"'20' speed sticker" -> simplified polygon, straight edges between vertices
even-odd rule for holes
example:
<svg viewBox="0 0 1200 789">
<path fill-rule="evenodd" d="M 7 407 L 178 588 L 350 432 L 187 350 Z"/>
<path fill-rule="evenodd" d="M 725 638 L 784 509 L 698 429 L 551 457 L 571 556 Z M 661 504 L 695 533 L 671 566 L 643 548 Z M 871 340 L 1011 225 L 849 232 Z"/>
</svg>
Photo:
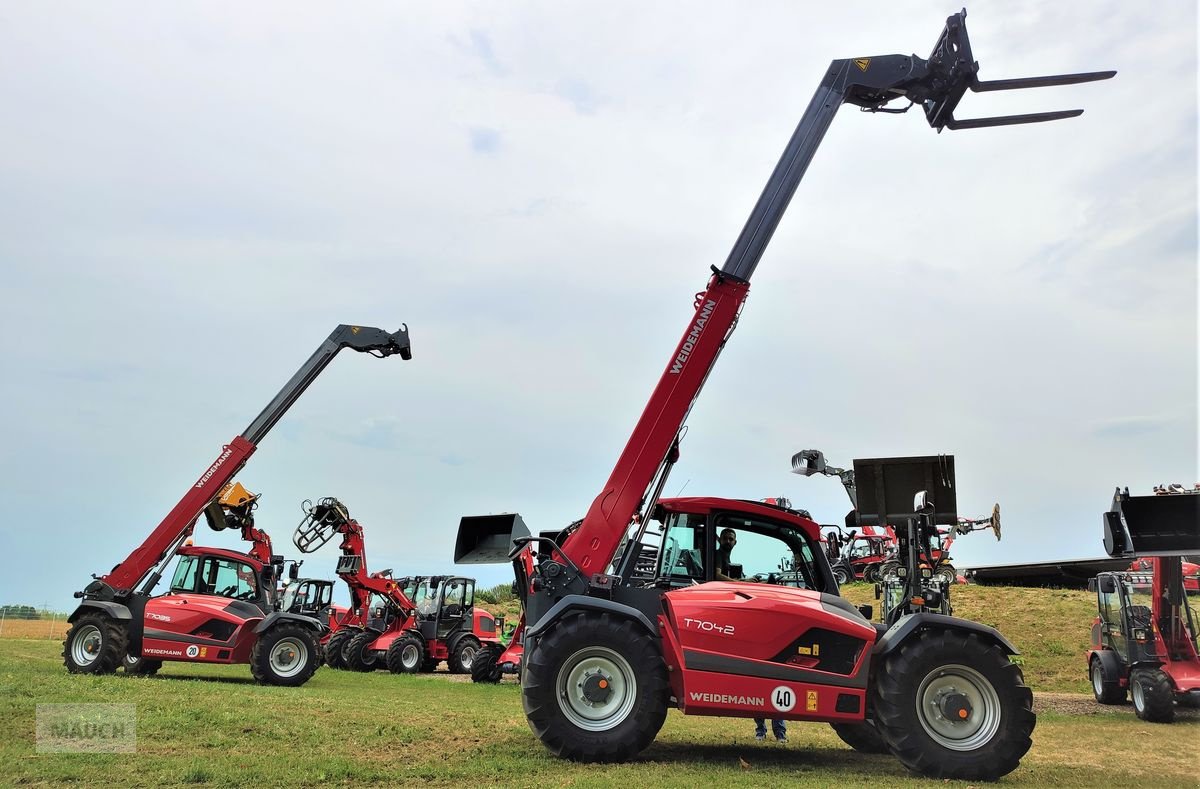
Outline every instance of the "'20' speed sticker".
<svg viewBox="0 0 1200 789">
<path fill-rule="evenodd" d="M 771 693 L 771 702 L 775 709 L 780 712 L 789 712 L 794 708 L 797 700 L 796 694 L 789 686 L 777 686 Z"/>
</svg>

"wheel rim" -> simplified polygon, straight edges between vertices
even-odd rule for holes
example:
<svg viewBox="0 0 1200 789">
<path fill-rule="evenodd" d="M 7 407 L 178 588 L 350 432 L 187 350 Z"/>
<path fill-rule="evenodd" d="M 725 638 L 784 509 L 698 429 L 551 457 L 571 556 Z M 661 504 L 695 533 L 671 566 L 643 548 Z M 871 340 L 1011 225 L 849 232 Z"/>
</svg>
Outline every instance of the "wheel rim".
<svg viewBox="0 0 1200 789">
<path fill-rule="evenodd" d="M 1131 683 L 1131 695 L 1134 706 L 1137 711 L 1143 711 L 1145 708 L 1145 692 L 1140 681 L 1136 680 Z"/>
<path fill-rule="evenodd" d="M 986 744 L 998 731 L 1002 715 L 1000 699 L 993 685 L 978 671 L 966 666 L 954 664 L 939 667 L 927 674 L 916 693 L 918 718 L 924 731 L 940 745 L 954 751 L 972 751 Z M 964 699 L 971 711 L 960 721 L 943 714 L 943 706 L 952 696 Z"/>
<path fill-rule="evenodd" d="M 72 642 L 72 657 L 75 663 L 80 666 L 89 666 L 98 659 L 103 645 L 103 636 L 99 628 L 93 625 L 87 625 L 78 632 Z"/>
<path fill-rule="evenodd" d="M 848 581 L 847 574 L 840 568 L 834 572 L 835 579 L 839 585 L 845 585 Z"/>
<path fill-rule="evenodd" d="M 282 677 L 290 677 L 300 673 L 304 668 L 307 662 L 307 648 L 300 640 L 293 638 L 284 638 L 275 644 L 270 651 L 269 658 L 270 666 L 273 672 Z"/>
<path fill-rule="evenodd" d="M 401 662 L 405 668 L 413 668 L 419 664 L 421 657 L 421 650 L 414 644 L 408 643 L 402 648 L 401 655 Z"/>
<path fill-rule="evenodd" d="M 468 645 L 463 647 L 460 653 L 460 663 L 463 668 L 467 670 L 470 670 L 477 651 L 475 647 Z"/>
<path fill-rule="evenodd" d="M 559 669 L 557 687 L 561 710 L 576 727 L 589 731 L 607 731 L 622 723 L 632 712 L 637 693 L 636 675 L 627 660 L 617 652 L 607 647 L 593 646 L 578 651 L 569 657 Z M 589 685 L 601 687 L 608 694 L 602 699 L 588 698 L 587 691 Z"/>
</svg>

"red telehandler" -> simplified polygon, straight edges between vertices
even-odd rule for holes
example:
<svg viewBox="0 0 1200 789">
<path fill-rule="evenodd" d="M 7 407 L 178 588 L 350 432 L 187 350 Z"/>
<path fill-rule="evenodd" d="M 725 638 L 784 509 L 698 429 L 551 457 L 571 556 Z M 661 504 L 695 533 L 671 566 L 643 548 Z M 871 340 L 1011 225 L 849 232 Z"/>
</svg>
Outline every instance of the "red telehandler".
<svg viewBox="0 0 1200 789">
<path fill-rule="evenodd" d="M 381 357 L 399 354 L 403 360 L 412 358 L 407 326 L 391 334 L 376 328 L 342 325 L 337 327 L 242 434 L 234 438 L 146 539 L 107 574 L 97 577 L 75 596 L 83 600 L 67 620 L 72 624 L 64 641 L 63 660 L 70 673 L 111 674 L 126 661 L 146 672 L 160 660 L 211 663 L 249 663 L 255 679 L 265 684 L 298 685 L 306 681 L 319 664 L 321 624 L 314 618 L 275 609 L 274 592 L 284 560 L 270 554 L 269 538 L 246 531 L 252 499 L 239 507 L 223 507 L 217 498 L 250 457 L 264 437 L 341 349 L 347 348 Z M 237 526 L 256 543 L 250 554 L 185 545 L 202 513 L 214 530 Z M 168 563 L 178 554 L 180 560 L 168 595 L 150 597 Z"/>
<path fill-rule="evenodd" d="M 393 580 L 389 571 L 367 574 L 363 527 L 349 515 L 348 508 L 336 498 L 328 497 L 304 504 L 305 517 L 295 531 L 293 542 L 301 552 L 312 553 L 338 534 L 343 535 L 336 572 L 350 588 L 351 606 L 326 645 L 326 659 L 330 666 L 368 672 L 385 666 L 394 673 L 430 672 L 444 659 L 453 673 L 470 673 L 476 652 L 484 645 L 499 645 L 497 622 L 491 614 L 474 606 L 474 578 L 430 576 Z M 380 615 L 372 617 L 371 598 L 382 601 Z"/>
<path fill-rule="evenodd" d="M 1030 746 L 1035 721 L 1031 693 L 1011 656 L 1017 651 L 1001 634 L 981 624 L 932 613 L 909 614 L 885 631 L 840 597 L 819 542 L 818 524 L 794 512 L 749 500 L 659 497 L 678 452 L 686 417 L 737 322 L 756 266 L 825 131 L 843 102 L 885 113 L 891 100 L 907 100 L 920 107 L 933 129 L 960 129 L 1053 120 L 1080 115 L 1080 110 L 967 120 L 953 118 L 964 92 L 1080 83 L 1108 78 L 1114 71 L 980 83 L 966 32 L 965 11 L 950 17 L 930 57 L 891 55 L 833 60 L 723 268 L 715 269 L 616 466 L 581 522 L 558 539 L 510 536 L 513 514 L 463 519 L 456 544 L 456 561 L 471 562 L 511 553 L 523 607 L 525 656 L 520 670 L 524 711 L 533 732 L 554 755 L 582 761 L 625 761 L 652 743 L 672 706 L 687 714 L 831 722 L 845 740 L 864 751 L 888 750 L 910 769 L 929 776 L 974 780 L 998 778 L 1014 769 Z M 729 571 L 730 550 L 787 558 L 786 585 L 732 581 L 707 583 L 719 562 Z M 647 549 L 660 551 L 654 578 L 634 572 Z"/>
<path fill-rule="evenodd" d="M 1111 557 L 1138 558 L 1138 565 L 1149 569 L 1102 573 L 1089 583 L 1089 589 L 1097 594 L 1098 613 L 1091 630 L 1091 645 L 1087 655 L 1089 675 L 1097 702 L 1104 704 L 1120 704 L 1131 694 L 1136 717 L 1153 722 L 1173 722 L 1176 703 L 1200 708 L 1200 617 L 1189 599 L 1183 556 L 1200 552 L 1200 490 L 1136 497 L 1118 489 L 1104 520 L 1104 547 Z"/>
</svg>

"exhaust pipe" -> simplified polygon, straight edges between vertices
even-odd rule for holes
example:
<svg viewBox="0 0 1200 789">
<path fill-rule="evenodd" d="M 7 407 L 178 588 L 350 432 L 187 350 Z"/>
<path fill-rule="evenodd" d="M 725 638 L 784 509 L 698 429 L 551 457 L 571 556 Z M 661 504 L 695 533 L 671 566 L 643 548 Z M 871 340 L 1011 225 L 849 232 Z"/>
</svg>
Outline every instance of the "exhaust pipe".
<svg viewBox="0 0 1200 789">
<path fill-rule="evenodd" d="M 465 516 L 461 518 L 455 546 L 454 563 L 461 564 L 507 563 L 514 539 L 530 536 L 530 532 L 519 514 L 515 513 L 502 513 L 504 514 L 481 516 Z"/>
</svg>

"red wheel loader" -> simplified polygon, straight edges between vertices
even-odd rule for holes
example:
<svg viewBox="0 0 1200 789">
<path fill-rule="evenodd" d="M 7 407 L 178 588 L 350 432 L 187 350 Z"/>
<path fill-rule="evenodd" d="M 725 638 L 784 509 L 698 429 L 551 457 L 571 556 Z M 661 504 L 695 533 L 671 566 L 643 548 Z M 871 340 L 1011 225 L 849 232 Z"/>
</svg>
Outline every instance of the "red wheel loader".
<svg viewBox="0 0 1200 789">
<path fill-rule="evenodd" d="M 1089 589 L 1097 594 L 1098 614 L 1091 628 L 1091 645 L 1087 655 L 1089 675 L 1096 700 L 1102 704 L 1120 704 L 1131 695 L 1136 716 L 1147 721 L 1168 723 L 1174 720 L 1176 704 L 1200 708 L 1200 593 L 1189 593 L 1183 556 L 1200 552 L 1200 491 L 1136 497 L 1118 489 L 1104 521 L 1104 546 L 1110 556 L 1138 558 L 1136 570 L 1102 573 L 1089 583 Z"/>
<path fill-rule="evenodd" d="M 403 360 L 412 358 L 406 326 L 393 334 L 375 328 L 344 325 L 338 326 L 243 433 L 231 441 L 148 537 L 108 573 L 97 577 L 75 596 L 82 601 L 68 619 L 71 625 L 64 642 L 63 661 L 71 673 L 107 674 L 128 661 L 135 671 L 150 673 L 163 660 L 208 663 L 249 663 L 256 680 L 266 684 L 299 685 L 306 681 L 317 667 L 322 624 L 312 617 L 276 610 L 272 594 L 283 562 L 270 554 L 269 538 L 262 534 L 250 554 L 185 546 L 201 514 L 214 530 L 236 525 L 245 529 L 251 501 L 243 511 L 220 504 L 218 497 L 256 449 L 263 438 L 341 349 L 346 348 L 383 357 L 399 354 Z M 170 561 L 177 556 L 181 557 L 168 594 L 150 597 Z"/>
<path fill-rule="evenodd" d="M 485 645 L 499 644 L 497 622 L 491 614 L 474 606 L 474 579 L 462 577 L 432 576 L 392 580 L 389 571 L 372 574 L 367 573 L 363 527 L 349 515 L 348 508 L 335 498 L 329 497 L 304 504 L 305 517 L 295 531 L 293 542 L 301 552 L 312 553 L 338 534 L 342 535 L 337 573 L 347 584 L 352 604 L 326 645 L 326 660 L 331 666 L 366 672 L 385 667 L 394 673 L 413 673 L 432 670 L 445 659 L 452 673 L 470 673 L 476 653 Z M 378 615 L 372 616 L 371 598 L 380 601 Z"/>
<path fill-rule="evenodd" d="M 929 776 L 975 780 L 994 779 L 1013 770 L 1029 747 L 1035 720 L 1031 693 L 1011 657 L 1017 650 L 995 630 L 976 623 L 931 613 L 909 614 L 885 631 L 839 597 L 813 521 L 787 510 L 752 501 L 711 498 L 660 498 L 669 473 L 677 460 L 686 417 L 736 324 L 758 262 L 823 135 L 843 102 L 885 113 L 893 99 L 918 105 L 933 129 L 963 129 L 1051 120 L 1079 115 L 1079 110 L 971 120 L 957 120 L 953 113 L 966 91 L 1061 85 L 1109 78 L 1111 72 L 980 83 L 961 13 L 950 17 L 929 59 L 903 55 L 851 58 L 832 62 L 725 264 L 696 297 L 685 330 L 613 470 L 581 522 L 556 538 L 510 537 L 516 516 L 463 519 L 456 545 L 456 561 L 469 562 L 512 553 L 525 624 L 521 678 L 524 711 L 533 732 L 554 755 L 582 761 L 623 761 L 634 757 L 654 740 L 671 706 L 687 714 L 823 721 L 859 750 L 892 752 L 910 769 Z M 758 576 L 748 557 L 769 568 L 786 559 L 783 583 L 707 582 L 717 570 L 730 577 Z M 659 553 L 653 578 L 636 571 L 655 549 Z"/>
</svg>

